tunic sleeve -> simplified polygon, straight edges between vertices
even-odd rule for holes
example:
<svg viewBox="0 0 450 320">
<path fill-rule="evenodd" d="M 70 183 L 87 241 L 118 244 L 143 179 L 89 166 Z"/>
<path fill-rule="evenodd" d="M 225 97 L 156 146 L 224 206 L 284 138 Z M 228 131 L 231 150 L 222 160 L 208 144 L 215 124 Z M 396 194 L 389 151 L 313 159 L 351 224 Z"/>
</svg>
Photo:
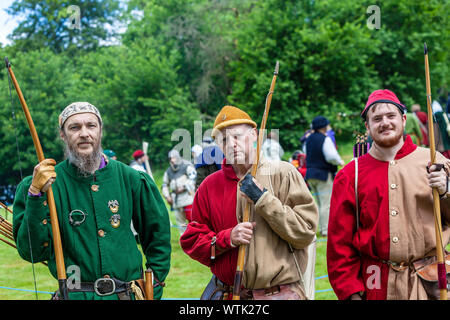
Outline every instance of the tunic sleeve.
<svg viewBox="0 0 450 320">
<path fill-rule="evenodd" d="M 214 236 L 216 237 L 216 256 L 220 255 L 231 248 L 231 232 L 232 228 L 222 230 L 217 233 L 214 231 L 211 225 L 211 219 L 208 204 L 207 188 L 202 184 L 195 195 L 193 204 L 192 219 L 186 230 L 180 238 L 180 244 L 185 253 L 195 260 L 207 266 L 211 266 L 211 242 Z"/>
<path fill-rule="evenodd" d="M 356 224 L 355 213 L 355 196 L 354 181 L 351 179 L 341 170 L 337 175 L 334 182 L 330 207 L 330 211 L 328 229 L 327 252 L 327 264 L 329 279 L 332 286 L 336 294 L 339 299 L 347 299 L 353 294 L 364 290 L 364 286 L 362 277 L 360 273 L 361 263 L 359 254 L 352 244 Z"/>
<path fill-rule="evenodd" d="M 26 177 L 17 187 L 13 208 L 13 234 L 19 255 L 24 259 L 30 262 L 38 262 L 50 260 L 53 251 L 52 247 L 51 227 L 48 207 L 44 203 L 46 199 L 46 195 L 34 197 L 28 195 L 28 189 L 31 184 L 32 177 Z"/>
<path fill-rule="evenodd" d="M 138 171 L 140 180 L 134 198 L 133 224 L 139 236 L 144 254 L 146 258 L 146 267 L 152 269 L 156 278 L 161 282 L 164 281 L 169 271 L 170 265 L 171 243 L 169 215 L 164 202 L 154 181 L 146 174 Z M 162 295 L 162 286 L 156 286 L 154 293 L 154 299 L 160 299 Z"/>
<path fill-rule="evenodd" d="M 313 198 L 305 183 L 303 178 L 297 170 L 291 170 L 282 180 L 278 194 L 279 198 L 266 191 L 260 198 L 255 205 L 256 213 L 261 215 L 275 232 L 283 239 L 288 242 L 296 249 L 302 249 L 308 246 L 314 239 L 318 221 L 318 210 Z"/>
</svg>

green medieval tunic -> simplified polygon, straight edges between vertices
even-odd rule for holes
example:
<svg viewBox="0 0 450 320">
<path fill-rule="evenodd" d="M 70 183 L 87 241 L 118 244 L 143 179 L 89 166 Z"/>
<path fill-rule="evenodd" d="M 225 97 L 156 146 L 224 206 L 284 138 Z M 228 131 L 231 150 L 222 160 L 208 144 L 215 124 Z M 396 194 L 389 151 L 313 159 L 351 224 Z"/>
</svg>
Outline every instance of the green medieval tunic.
<svg viewBox="0 0 450 320">
<path fill-rule="evenodd" d="M 143 261 L 134 236 L 130 228 L 131 222 L 138 233 L 143 252 L 146 258 L 146 268 L 150 267 L 159 281 L 164 281 L 169 271 L 171 250 L 170 239 L 170 224 L 167 210 L 155 183 L 147 174 L 135 170 L 118 161 L 109 160 L 106 166 L 96 171 L 94 175 L 82 178 L 77 172 L 77 168 L 66 160 L 55 166 L 57 177 L 52 185 L 59 222 L 66 270 L 73 272 L 78 267 L 81 282 L 93 282 L 97 279 L 107 276 L 124 281 L 130 281 L 143 278 Z M 56 265 L 53 247 L 49 211 L 46 194 L 39 196 L 28 196 L 28 189 L 32 180 L 31 176 L 25 178 L 18 186 L 14 203 L 14 217 L 13 224 L 14 236 L 20 256 L 25 260 L 36 262 L 47 261 L 51 274 L 57 279 Z M 70 292 L 69 299 L 118 299 L 117 294 L 102 297 L 92 292 Z M 154 293 L 154 299 L 160 299 L 162 295 L 162 286 L 156 286 Z M 71 275 L 67 272 L 68 281 Z"/>
</svg>

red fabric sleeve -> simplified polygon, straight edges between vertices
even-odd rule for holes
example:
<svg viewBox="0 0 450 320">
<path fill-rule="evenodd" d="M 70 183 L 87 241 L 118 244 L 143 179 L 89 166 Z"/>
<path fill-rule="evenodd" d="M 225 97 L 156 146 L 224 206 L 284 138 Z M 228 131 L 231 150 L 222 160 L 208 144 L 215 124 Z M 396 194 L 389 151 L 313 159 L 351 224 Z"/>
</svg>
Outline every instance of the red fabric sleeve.
<svg viewBox="0 0 450 320">
<path fill-rule="evenodd" d="M 354 175 L 348 174 L 355 170 L 354 162 L 338 173 L 334 181 L 330 209 L 327 246 L 327 264 L 329 279 L 332 286 L 339 300 L 347 299 L 353 294 L 364 290 L 364 283 L 360 272 L 361 266 L 361 260 L 357 250 L 354 246 L 353 239 L 356 229 Z"/>
<path fill-rule="evenodd" d="M 211 266 L 211 243 L 214 236 L 216 236 L 216 256 L 217 256 L 231 248 L 231 244 L 230 237 L 232 228 L 222 230 L 216 233 L 212 227 L 210 214 L 212 214 L 208 208 L 208 197 L 207 192 L 197 192 L 194 199 L 192 214 L 192 220 L 188 225 L 187 229 L 180 238 L 180 244 L 185 253 L 189 255 L 193 259 L 207 266 Z"/>
</svg>

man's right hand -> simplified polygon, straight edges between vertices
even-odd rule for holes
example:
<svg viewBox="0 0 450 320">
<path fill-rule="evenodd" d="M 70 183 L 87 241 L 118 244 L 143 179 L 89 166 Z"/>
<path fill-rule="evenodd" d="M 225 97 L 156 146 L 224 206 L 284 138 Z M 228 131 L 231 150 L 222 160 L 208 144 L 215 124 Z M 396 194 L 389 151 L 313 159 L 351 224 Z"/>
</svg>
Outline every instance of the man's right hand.
<svg viewBox="0 0 450 320">
<path fill-rule="evenodd" d="M 45 159 L 37 165 L 36 165 L 33 172 L 33 176 L 32 183 L 29 189 L 29 193 L 36 195 L 42 192 L 46 192 L 51 185 L 56 179 L 56 174 L 55 169 L 56 161 L 52 159 Z"/>
<path fill-rule="evenodd" d="M 256 222 L 242 222 L 244 223 L 240 223 L 233 228 L 231 232 L 231 241 L 233 245 L 238 246 L 242 244 L 249 244 L 253 234 L 253 230 L 255 226 Z"/>
</svg>

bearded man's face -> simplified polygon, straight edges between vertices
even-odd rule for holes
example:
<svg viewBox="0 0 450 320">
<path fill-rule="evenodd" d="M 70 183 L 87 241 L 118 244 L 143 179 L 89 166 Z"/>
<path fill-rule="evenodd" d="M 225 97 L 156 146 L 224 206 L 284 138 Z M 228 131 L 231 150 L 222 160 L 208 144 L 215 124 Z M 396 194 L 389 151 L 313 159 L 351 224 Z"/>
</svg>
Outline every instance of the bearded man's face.
<svg viewBox="0 0 450 320">
<path fill-rule="evenodd" d="M 67 119 L 60 133 L 61 138 L 65 144 L 65 150 L 66 156 L 70 162 L 76 166 L 83 175 L 93 174 L 99 167 L 102 155 L 101 141 L 102 133 L 102 129 L 97 116 L 91 113 L 80 113 L 72 116 Z"/>
<path fill-rule="evenodd" d="M 368 112 L 367 115 L 366 127 L 374 142 L 381 147 L 389 148 L 399 143 L 400 139 L 402 139 L 406 122 L 406 115 L 402 115 L 399 110 L 395 105 L 388 103 L 381 103 L 371 107 Z"/>
</svg>

